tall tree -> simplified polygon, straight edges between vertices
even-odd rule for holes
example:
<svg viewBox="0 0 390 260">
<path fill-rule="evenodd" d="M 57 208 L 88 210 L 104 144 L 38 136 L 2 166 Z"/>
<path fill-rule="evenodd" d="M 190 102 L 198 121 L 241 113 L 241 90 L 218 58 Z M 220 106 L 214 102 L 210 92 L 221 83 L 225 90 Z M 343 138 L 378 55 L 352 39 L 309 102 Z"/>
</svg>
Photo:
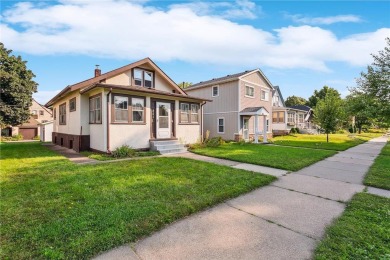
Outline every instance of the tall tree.
<svg viewBox="0 0 390 260">
<path fill-rule="evenodd" d="M 356 93 L 347 96 L 345 100 L 345 106 L 347 114 L 354 117 L 355 125 L 358 129 L 358 133 L 360 134 L 364 125 L 368 125 L 372 123 L 376 111 L 375 106 L 374 100 L 367 95 L 361 94 L 356 94 Z"/>
<path fill-rule="evenodd" d="M 342 101 L 338 95 L 333 92 L 328 92 L 324 98 L 318 101 L 314 110 L 314 116 L 316 123 L 320 125 L 322 129 L 324 129 L 327 136 L 327 142 L 329 142 L 329 134 L 336 130 L 338 125 L 343 118 Z"/>
<path fill-rule="evenodd" d="M 328 93 L 332 93 L 336 98 L 341 99 L 340 94 L 337 90 L 328 86 L 322 86 L 324 87 L 320 90 L 319 91 L 315 90 L 312 96 L 310 97 L 309 98 L 307 103 L 306 103 L 309 107 L 314 108 L 316 107 L 318 101 L 321 100 L 325 99 L 325 97 Z"/>
<path fill-rule="evenodd" d="M 176 84 L 182 89 L 188 88 L 188 87 L 192 85 L 192 83 L 190 82 L 181 82 Z"/>
<path fill-rule="evenodd" d="M 357 79 L 357 87 L 351 89 L 352 94 L 360 94 L 365 95 L 373 99 L 373 105 L 376 111 L 375 116 L 378 121 L 384 122 L 390 124 L 390 38 L 386 38 L 387 46 L 376 55 L 372 54 L 374 60 L 372 64 L 367 67 L 367 72 L 362 72 L 360 78 Z"/>
<path fill-rule="evenodd" d="M 5 48 L 3 43 L 0 43 L 0 123 L 1 127 L 8 125 L 18 125 L 27 121 L 30 116 L 30 112 L 29 108 L 32 103 L 32 94 L 36 92 L 38 84 L 33 79 L 35 76 L 31 70 L 27 69 L 26 64 L 27 62 L 22 60 L 20 56 L 11 55 L 12 51 Z"/>
<path fill-rule="evenodd" d="M 304 105 L 308 102 L 306 99 L 298 96 L 292 95 L 294 96 L 289 96 L 285 101 L 285 105 L 287 106 Z"/>
</svg>

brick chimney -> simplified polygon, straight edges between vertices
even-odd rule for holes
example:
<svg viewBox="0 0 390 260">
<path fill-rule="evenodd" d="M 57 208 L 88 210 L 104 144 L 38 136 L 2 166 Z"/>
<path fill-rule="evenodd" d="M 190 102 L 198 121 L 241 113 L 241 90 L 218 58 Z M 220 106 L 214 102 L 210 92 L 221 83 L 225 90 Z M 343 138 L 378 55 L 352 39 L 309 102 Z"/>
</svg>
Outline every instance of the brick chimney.
<svg viewBox="0 0 390 260">
<path fill-rule="evenodd" d="M 95 77 L 97 77 L 101 75 L 101 70 L 99 69 L 99 65 L 96 65 L 96 67 L 94 73 Z"/>
</svg>

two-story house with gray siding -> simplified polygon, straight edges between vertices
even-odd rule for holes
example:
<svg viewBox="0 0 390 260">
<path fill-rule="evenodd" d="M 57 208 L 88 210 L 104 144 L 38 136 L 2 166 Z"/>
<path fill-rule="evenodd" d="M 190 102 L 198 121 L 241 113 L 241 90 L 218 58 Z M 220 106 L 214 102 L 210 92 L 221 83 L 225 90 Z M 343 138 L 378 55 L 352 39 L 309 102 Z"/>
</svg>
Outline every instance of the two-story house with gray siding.
<svg viewBox="0 0 390 260">
<path fill-rule="evenodd" d="M 213 100 L 204 105 L 203 132 L 210 131 L 210 137 L 215 137 L 219 136 L 226 140 L 239 140 L 243 139 L 247 141 L 252 140 L 256 141 L 260 137 L 266 142 L 272 135 L 272 124 L 271 120 L 272 110 L 272 96 L 274 89 L 272 85 L 265 75 L 258 69 L 238 73 L 197 83 L 184 90 L 192 96 Z"/>
</svg>

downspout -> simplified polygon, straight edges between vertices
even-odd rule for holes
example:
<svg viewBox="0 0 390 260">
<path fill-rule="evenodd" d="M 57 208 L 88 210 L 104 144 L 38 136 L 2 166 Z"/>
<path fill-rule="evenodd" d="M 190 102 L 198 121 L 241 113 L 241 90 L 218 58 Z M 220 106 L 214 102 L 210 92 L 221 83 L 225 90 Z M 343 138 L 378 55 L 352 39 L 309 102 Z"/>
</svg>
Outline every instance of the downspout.
<svg viewBox="0 0 390 260">
<path fill-rule="evenodd" d="M 204 115 L 203 111 L 203 107 L 206 103 L 206 101 L 203 101 L 201 105 L 201 120 L 200 124 L 201 130 L 201 143 L 203 143 L 204 138 L 203 133 L 204 135 L 203 130 L 203 115 Z"/>
<path fill-rule="evenodd" d="M 110 131 L 109 125 L 110 127 L 109 118 L 109 106 L 110 102 L 109 97 L 112 91 L 112 88 L 110 88 L 109 92 L 108 92 L 106 97 L 107 99 L 106 119 L 107 135 L 107 153 L 111 154 L 110 153 L 112 152 L 108 149 L 110 148 L 109 129 Z"/>
</svg>

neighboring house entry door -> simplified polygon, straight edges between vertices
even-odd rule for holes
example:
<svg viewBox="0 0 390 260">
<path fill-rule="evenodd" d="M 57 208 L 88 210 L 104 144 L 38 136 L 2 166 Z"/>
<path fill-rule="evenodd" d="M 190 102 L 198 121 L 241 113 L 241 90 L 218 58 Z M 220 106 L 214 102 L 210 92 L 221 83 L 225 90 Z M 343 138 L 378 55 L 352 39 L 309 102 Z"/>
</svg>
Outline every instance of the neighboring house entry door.
<svg viewBox="0 0 390 260">
<path fill-rule="evenodd" d="M 249 118 L 245 118 L 244 116 L 243 121 L 243 139 L 247 141 L 248 139 L 249 141 Z"/>
<path fill-rule="evenodd" d="M 156 105 L 156 113 L 157 117 L 156 122 L 156 137 L 159 138 L 171 138 L 171 131 L 172 133 L 171 124 L 172 126 L 171 121 L 172 121 L 171 116 L 171 104 L 169 103 L 157 102 Z"/>
</svg>

